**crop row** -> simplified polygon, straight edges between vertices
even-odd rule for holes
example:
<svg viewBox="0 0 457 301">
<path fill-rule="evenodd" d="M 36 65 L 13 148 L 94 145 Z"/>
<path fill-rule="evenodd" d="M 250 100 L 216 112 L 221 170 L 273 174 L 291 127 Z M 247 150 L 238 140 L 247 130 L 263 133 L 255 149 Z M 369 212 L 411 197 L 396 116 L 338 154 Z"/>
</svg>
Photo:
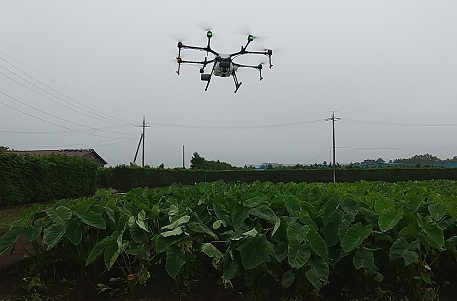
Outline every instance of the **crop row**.
<svg viewBox="0 0 457 301">
<path fill-rule="evenodd" d="M 30 254 L 37 272 L 42 276 L 49 274 L 57 262 L 78 270 L 81 276 L 94 277 L 107 270 L 122 274 L 130 290 L 146 283 L 157 269 L 163 266 L 180 288 L 188 286 L 196 269 L 204 262 L 210 261 L 219 277 L 219 282 L 226 286 L 242 286 L 247 290 L 287 289 L 305 293 L 319 291 L 337 276 L 355 277 L 370 285 L 394 280 L 419 294 L 425 289 L 438 286 L 439 272 L 455 268 L 457 253 L 457 195 L 457 181 L 425 181 L 395 183 L 367 182 L 330 184 L 314 183 L 277 183 L 227 184 L 220 182 L 188 186 L 176 185 L 158 189 L 134 189 L 121 198 L 113 196 L 107 191 L 99 191 L 94 197 L 74 200 L 62 200 L 42 211 L 38 205 L 30 207 L 0 240 L 0 254 L 11 248 L 22 233 L 33 244 L 35 252 Z"/>
</svg>

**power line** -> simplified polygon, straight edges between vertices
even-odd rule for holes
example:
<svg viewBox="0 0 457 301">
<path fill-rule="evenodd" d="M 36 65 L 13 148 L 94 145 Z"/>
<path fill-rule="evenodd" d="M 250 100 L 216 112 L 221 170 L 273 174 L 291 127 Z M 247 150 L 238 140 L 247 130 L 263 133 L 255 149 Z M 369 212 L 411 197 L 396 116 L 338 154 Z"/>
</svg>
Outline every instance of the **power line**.
<svg viewBox="0 0 457 301">
<path fill-rule="evenodd" d="M 0 63 L 0 66 L 4 68 L 23 80 L 44 92 L 80 110 L 78 110 L 58 102 L 58 101 L 52 99 L 47 96 L 40 93 L 33 89 L 18 81 L 6 74 L 0 71 L 0 73 L 9 79 L 31 91 L 51 101 L 56 104 L 66 108 L 74 112 L 105 122 L 113 123 L 115 122 L 106 119 L 101 119 L 97 117 L 94 117 L 97 116 L 101 116 L 86 109 L 82 109 L 67 101 L 62 98 L 55 95 L 49 92 L 29 81 L 20 76 L 6 68 L 2 65 Z M 83 112 L 85 111 L 89 113 L 95 116 L 93 116 L 90 115 L 86 113 Z M 84 111 L 79 111 L 82 110 Z"/>
<path fill-rule="evenodd" d="M 126 140 L 124 141 L 120 141 L 107 144 L 103 144 L 99 145 L 99 143 L 102 143 L 114 140 L 118 140 L 114 138 L 113 139 L 109 139 L 100 141 L 81 143 L 66 145 L 22 145 L 8 144 L 9 146 L 14 147 L 24 147 L 31 148 L 29 147 L 40 148 L 71 148 L 81 146 L 91 145 L 92 147 L 90 148 L 97 146 L 106 146 L 120 144 L 129 142 L 137 138 L 122 138 Z"/>
<path fill-rule="evenodd" d="M 347 121 L 355 123 L 367 124 L 378 125 L 394 126 L 409 127 L 457 127 L 457 124 L 445 123 L 447 124 L 437 124 L 417 123 L 410 123 L 394 122 L 374 121 L 363 120 L 351 119 L 346 119 L 346 118 L 342 121 Z"/>
<path fill-rule="evenodd" d="M 323 119 L 319 119 L 317 120 L 306 121 L 296 122 L 285 123 L 273 124 L 254 125 L 240 126 L 214 126 L 192 125 L 180 124 L 158 123 L 152 124 L 156 126 L 173 127 L 179 128 L 200 129 L 249 129 L 264 128 L 283 127 L 301 125 L 305 124 L 309 124 L 326 121 Z"/>
<path fill-rule="evenodd" d="M 23 134 L 60 134 L 72 132 L 73 131 L 68 130 L 64 130 L 46 131 L 38 131 L 12 130 L 4 130 L 0 129 L 0 132 L 6 133 Z M 116 128 L 121 126 L 108 126 L 106 127 L 101 127 L 97 129 L 99 129 Z"/>
<path fill-rule="evenodd" d="M 0 101 L 0 105 L 1 104 L 10 108 L 14 110 L 29 116 L 31 117 L 47 123 L 63 128 L 64 128 L 73 132 L 76 132 L 85 134 L 98 137 L 107 138 L 113 138 L 113 137 L 104 136 L 90 133 L 86 131 L 79 130 L 71 128 L 52 122 L 28 113 L 9 105 L 5 103 Z M 125 137 L 114 138 L 116 139 L 123 139 L 129 136 L 125 136 Z M 5 93 L 1 92 L 0 93 L 4 94 Z M 9 95 L 6 96 L 10 97 Z"/>
<path fill-rule="evenodd" d="M 104 130 L 103 129 L 90 127 L 71 121 L 60 117 L 42 110 L 28 104 L 24 102 L 1 91 L 0 90 L 0 94 L 2 94 L 24 105 L 40 112 L 44 114 L 55 118 L 69 123 L 83 127 L 91 130 L 117 134 L 123 134 L 130 135 L 135 133 L 122 133 Z"/>
<path fill-rule="evenodd" d="M 59 94 L 79 104 L 84 107 L 90 110 L 84 110 L 90 113 L 104 118 L 108 117 L 110 119 L 120 121 L 126 124 L 126 121 L 110 115 L 106 114 L 106 112 L 102 112 L 97 110 L 82 103 L 77 100 L 62 93 L 43 82 L 26 72 L 21 69 L 4 58 L 0 56 L 0 59 L 4 61 L 17 70 L 38 82 L 46 87 Z M 31 68 L 23 63 L 19 62 L 19 61 L 0 50 L 0 52 L 19 63 L 25 66 L 31 70 L 50 80 L 59 85 L 65 88 L 81 95 L 87 98 L 100 103 L 102 103 L 90 98 L 59 83 L 47 76 Z M 8 69 L 2 65 L 2 67 L 21 78 L 20 76 Z M 92 112 L 100 113 L 101 114 L 96 114 Z M 133 124 L 132 122 L 128 122 L 129 124 Z M 73 106 L 78 107 L 73 104 Z M 103 105 L 107 105 L 103 103 Z"/>
</svg>

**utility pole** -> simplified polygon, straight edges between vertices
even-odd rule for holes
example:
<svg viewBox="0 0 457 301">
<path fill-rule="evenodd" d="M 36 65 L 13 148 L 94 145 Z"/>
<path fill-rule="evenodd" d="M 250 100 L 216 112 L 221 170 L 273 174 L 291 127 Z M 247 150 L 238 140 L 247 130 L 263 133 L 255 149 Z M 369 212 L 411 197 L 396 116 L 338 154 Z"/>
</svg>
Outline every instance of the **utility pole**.
<svg viewBox="0 0 457 301">
<path fill-rule="evenodd" d="M 139 150 L 141 143 L 142 145 L 142 167 L 144 167 L 145 151 L 145 128 L 151 126 L 148 124 L 146 124 L 145 120 L 145 116 L 143 116 L 143 121 L 141 125 L 138 127 L 142 127 L 142 132 L 137 149 L 135 155 L 133 162 L 135 163 Z"/>
<path fill-rule="evenodd" d="M 182 166 L 184 170 L 185 168 L 185 147 L 183 144 L 182 149 Z"/>
<path fill-rule="evenodd" d="M 335 148 L 336 150 L 335 141 L 335 122 L 336 120 L 340 120 L 340 118 L 336 117 L 335 118 L 335 114 L 334 110 L 332 113 L 332 117 L 326 119 L 326 121 L 332 120 L 332 142 L 333 162 L 333 181 L 335 184 L 336 180 L 336 161 L 335 156 L 336 158 L 336 153 Z"/>
</svg>

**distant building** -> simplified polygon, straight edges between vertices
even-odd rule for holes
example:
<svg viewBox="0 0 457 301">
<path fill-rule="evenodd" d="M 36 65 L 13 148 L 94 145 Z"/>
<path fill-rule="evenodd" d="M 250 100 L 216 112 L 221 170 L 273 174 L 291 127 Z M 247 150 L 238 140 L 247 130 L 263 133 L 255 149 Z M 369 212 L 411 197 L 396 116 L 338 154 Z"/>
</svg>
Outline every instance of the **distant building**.
<svg viewBox="0 0 457 301">
<path fill-rule="evenodd" d="M 9 153 L 13 153 L 19 155 L 45 156 L 54 155 L 74 156 L 81 157 L 88 159 L 100 166 L 104 166 L 108 163 L 92 149 L 64 149 L 62 150 L 26 150 L 22 151 L 16 150 L 8 150 Z"/>
</svg>

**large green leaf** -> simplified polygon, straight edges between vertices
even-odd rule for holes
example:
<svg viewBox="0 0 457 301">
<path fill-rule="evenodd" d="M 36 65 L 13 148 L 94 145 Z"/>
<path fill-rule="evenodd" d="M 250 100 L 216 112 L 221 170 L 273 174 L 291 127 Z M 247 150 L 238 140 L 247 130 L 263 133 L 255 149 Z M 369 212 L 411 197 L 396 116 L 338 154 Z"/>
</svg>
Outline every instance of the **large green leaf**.
<svg viewBox="0 0 457 301">
<path fill-rule="evenodd" d="M 266 201 L 266 197 L 262 196 L 263 197 L 257 196 L 252 198 L 251 198 L 243 202 L 243 206 L 250 208 L 253 208 L 259 205 L 265 203 L 269 203 L 267 202 Z"/>
<path fill-rule="evenodd" d="M 111 269 L 120 254 L 120 247 L 118 243 L 117 242 L 117 237 L 110 237 L 110 238 L 107 242 L 104 251 L 104 257 L 105 267 L 109 270 Z"/>
<path fill-rule="evenodd" d="M 0 255 L 2 254 L 13 246 L 16 242 L 22 232 L 23 229 L 20 227 L 15 227 L 11 229 L 0 238 Z"/>
<path fill-rule="evenodd" d="M 248 209 L 242 205 L 241 204 L 237 204 L 234 208 L 232 212 L 232 223 L 235 230 L 236 231 L 240 230 L 243 227 L 245 219 L 248 217 L 249 213 Z"/>
<path fill-rule="evenodd" d="M 447 209 L 445 205 L 441 203 L 433 203 L 428 206 L 428 210 L 430 214 L 430 215 L 435 221 L 439 221 L 446 215 L 447 211 Z"/>
<path fill-rule="evenodd" d="M 316 289 L 319 290 L 322 288 L 323 284 L 327 282 L 329 274 L 329 264 L 323 260 L 324 259 L 318 257 L 314 257 L 313 259 L 309 261 L 309 264 L 310 268 L 306 272 L 305 274 L 307 278 Z"/>
<path fill-rule="evenodd" d="M 406 197 L 406 207 L 410 213 L 414 214 L 415 213 L 416 213 L 420 206 L 423 199 L 423 197 L 421 197 L 415 194 L 411 194 Z"/>
<path fill-rule="evenodd" d="M 233 279 L 236 275 L 238 271 L 238 265 L 237 261 L 233 258 L 233 253 L 232 255 L 231 251 L 226 251 L 223 257 L 223 277 L 228 280 Z"/>
<path fill-rule="evenodd" d="M 287 236 L 289 241 L 296 240 L 299 242 L 305 241 L 308 233 L 310 229 L 309 228 L 308 226 L 304 226 L 292 220 L 290 220 L 287 227 Z"/>
<path fill-rule="evenodd" d="M 385 197 L 383 197 L 379 196 L 375 201 L 374 209 L 377 214 L 381 214 L 386 210 L 389 208 L 394 207 L 394 204 L 392 199 Z"/>
<path fill-rule="evenodd" d="M 403 216 L 403 210 L 400 208 L 396 208 L 393 206 L 389 207 L 387 207 L 384 211 L 380 213 L 378 220 L 378 224 L 381 230 L 381 231 L 385 232 L 391 229 L 396 226 Z"/>
<path fill-rule="evenodd" d="M 43 239 L 43 243 L 47 245 L 48 250 L 52 248 L 61 240 L 64 235 L 65 234 L 67 225 L 66 224 L 55 222 L 57 223 L 53 223 L 49 228 L 44 229 L 43 234 L 44 232 Z"/>
<path fill-rule="evenodd" d="M 38 204 L 34 204 L 25 210 L 20 216 L 10 227 L 10 229 L 17 228 L 24 229 L 35 216 L 37 213 L 40 207 Z"/>
<path fill-rule="evenodd" d="M 389 253 L 390 257 L 390 260 L 396 260 L 402 258 L 404 259 L 405 266 L 406 266 L 412 263 L 419 255 L 415 252 L 419 250 L 420 246 L 418 241 L 415 241 L 411 243 L 408 243 L 404 237 L 401 237 L 395 241 L 392 245 Z"/>
<path fill-rule="evenodd" d="M 249 214 L 258 217 L 267 221 L 272 224 L 275 224 L 278 218 L 277 217 L 273 210 L 269 207 L 265 205 L 259 205 L 259 206 L 252 208 L 249 210 Z"/>
<path fill-rule="evenodd" d="M 279 242 L 275 249 L 275 258 L 277 262 L 282 262 L 288 255 L 288 245 L 286 241 L 282 241 L 280 242 Z"/>
<path fill-rule="evenodd" d="M 338 195 L 332 195 L 320 210 L 325 224 L 328 222 L 328 218 L 333 212 L 337 211 L 337 207 L 339 206 L 340 200 Z"/>
<path fill-rule="evenodd" d="M 173 230 L 181 226 L 182 225 L 187 224 L 190 220 L 190 215 L 184 215 L 170 224 L 166 226 L 162 227 L 162 230 Z"/>
<path fill-rule="evenodd" d="M 318 232 L 311 228 L 308 234 L 308 241 L 312 251 L 319 256 L 326 262 L 328 262 L 329 258 L 328 257 L 328 249 L 327 245 L 324 240 Z"/>
<path fill-rule="evenodd" d="M 355 253 L 353 259 L 353 263 L 355 268 L 358 269 L 364 268 L 371 274 L 372 274 L 378 270 L 378 269 L 374 262 L 374 257 L 373 252 L 367 251 L 361 250 L 363 249 L 358 248 Z"/>
<path fill-rule="evenodd" d="M 65 234 L 66 236 L 72 244 L 77 245 L 81 242 L 82 238 L 82 232 L 81 227 L 78 220 L 75 218 L 73 218 L 69 220 Z"/>
<path fill-rule="evenodd" d="M 106 229 L 106 223 L 101 214 L 92 210 L 88 208 L 87 209 L 81 208 L 79 208 L 73 212 L 86 224 L 93 227 L 100 229 Z"/>
<path fill-rule="evenodd" d="M 181 268 L 186 262 L 185 254 L 184 252 L 184 248 L 179 246 L 180 245 L 173 245 L 168 248 L 166 254 L 166 259 L 165 268 L 168 274 L 174 279 L 176 279 L 177 275 L 178 275 Z"/>
<path fill-rule="evenodd" d="M 413 237 L 415 237 L 420 231 L 421 230 L 416 221 L 414 221 L 399 231 L 398 236 L 399 237 L 403 237 L 407 239 Z"/>
<path fill-rule="evenodd" d="M 209 235 L 214 239 L 217 240 L 217 235 L 209 228 L 205 225 L 203 223 L 197 222 L 190 222 L 187 226 L 188 229 L 191 230 L 196 233 L 208 234 Z"/>
<path fill-rule="evenodd" d="M 284 204 L 288 212 L 290 217 L 296 217 L 301 210 L 300 206 L 297 199 L 294 195 L 289 195 L 285 197 L 284 198 Z"/>
<path fill-rule="evenodd" d="M 137 223 L 132 223 L 134 224 L 129 225 L 129 229 L 132 240 L 136 243 L 141 243 L 148 233 L 141 228 L 139 226 Z"/>
<path fill-rule="evenodd" d="M 148 226 L 146 221 L 145 220 L 145 216 L 146 214 L 144 210 L 141 210 L 138 214 L 137 216 L 136 223 L 139 227 L 147 232 L 149 232 Z"/>
<path fill-rule="evenodd" d="M 108 236 L 103 239 L 95 244 L 88 256 L 85 264 L 87 266 L 94 262 L 104 251 L 107 243 L 110 238 L 109 236 Z"/>
<path fill-rule="evenodd" d="M 260 234 L 254 237 L 247 237 L 237 248 L 240 252 L 241 259 L 244 269 L 252 269 L 256 267 L 265 262 L 267 254 L 267 240 L 265 235 Z"/>
<path fill-rule="evenodd" d="M 343 248 L 344 252 L 349 252 L 353 250 L 362 244 L 363 241 L 372 233 L 372 229 L 370 225 L 363 226 L 360 222 L 349 227 L 349 229 L 345 232 L 341 241 L 341 245 Z"/>
<path fill-rule="evenodd" d="M 46 209 L 46 213 L 54 223 L 57 223 L 66 224 L 69 219 L 71 218 L 72 214 L 72 212 L 70 208 L 63 206 L 59 206 L 55 208 L 53 207 Z"/>
<path fill-rule="evenodd" d="M 311 251 L 307 245 L 301 244 L 296 240 L 293 240 L 289 242 L 288 249 L 288 261 L 291 267 L 297 269 L 299 269 L 307 263 L 310 257 L 311 253 Z"/>
<path fill-rule="evenodd" d="M 162 237 L 177 236 L 182 234 L 183 233 L 183 229 L 180 227 L 178 227 L 168 231 L 163 232 L 160 234 Z"/>
<path fill-rule="evenodd" d="M 25 227 L 24 233 L 27 240 L 31 242 L 38 238 L 42 232 L 43 228 L 43 223 L 41 223 L 39 224 L 31 225 L 26 228 Z"/>
<path fill-rule="evenodd" d="M 327 222 L 324 227 L 324 236 L 325 240 L 329 247 L 331 247 L 339 243 L 339 238 L 338 231 L 343 218 L 343 216 L 342 212 L 338 211 L 333 211 L 327 219 Z"/>
<path fill-rule="evenodd" d="M 294 283 L 295 279 L 295 275 L 293 272 L 293 270 L 287 270 L 283 275 L 281 279 L 281 286 L 284 290 L 285 289 L 289 287 Z"/>
<path fill-rule="evenodd" d="M 201 251 L 205 254 L 211 258 L 212 258 L 212 262 L 213 266 L 217 269 L 219 268 L 220 262 L 223 257 L 223 255 L 213 244 L 209 243 L 203 243 L 201 247 Z"/>
<path fill-rule="evenodd" d="M 444 235 L 443 231 L 435 221 L 429 216 L 428 215 L 425 219 L 418 215 L 417 218 L 417 222 L 419 226 L 425 233 L 429 239 L 432 243 L 432 246 L 437 248 L 442 249 L 444 245 Z"/>
<path fill-rule="evenodd" d="M 170 246 L 182 241 L 187 237 L 184 235 L 172 236 L 164 237 L 161 235 L 157 235 L 155 242 L 156 251 L 160 253 L 163 252 L 169 248 Z"/>
</svg>

